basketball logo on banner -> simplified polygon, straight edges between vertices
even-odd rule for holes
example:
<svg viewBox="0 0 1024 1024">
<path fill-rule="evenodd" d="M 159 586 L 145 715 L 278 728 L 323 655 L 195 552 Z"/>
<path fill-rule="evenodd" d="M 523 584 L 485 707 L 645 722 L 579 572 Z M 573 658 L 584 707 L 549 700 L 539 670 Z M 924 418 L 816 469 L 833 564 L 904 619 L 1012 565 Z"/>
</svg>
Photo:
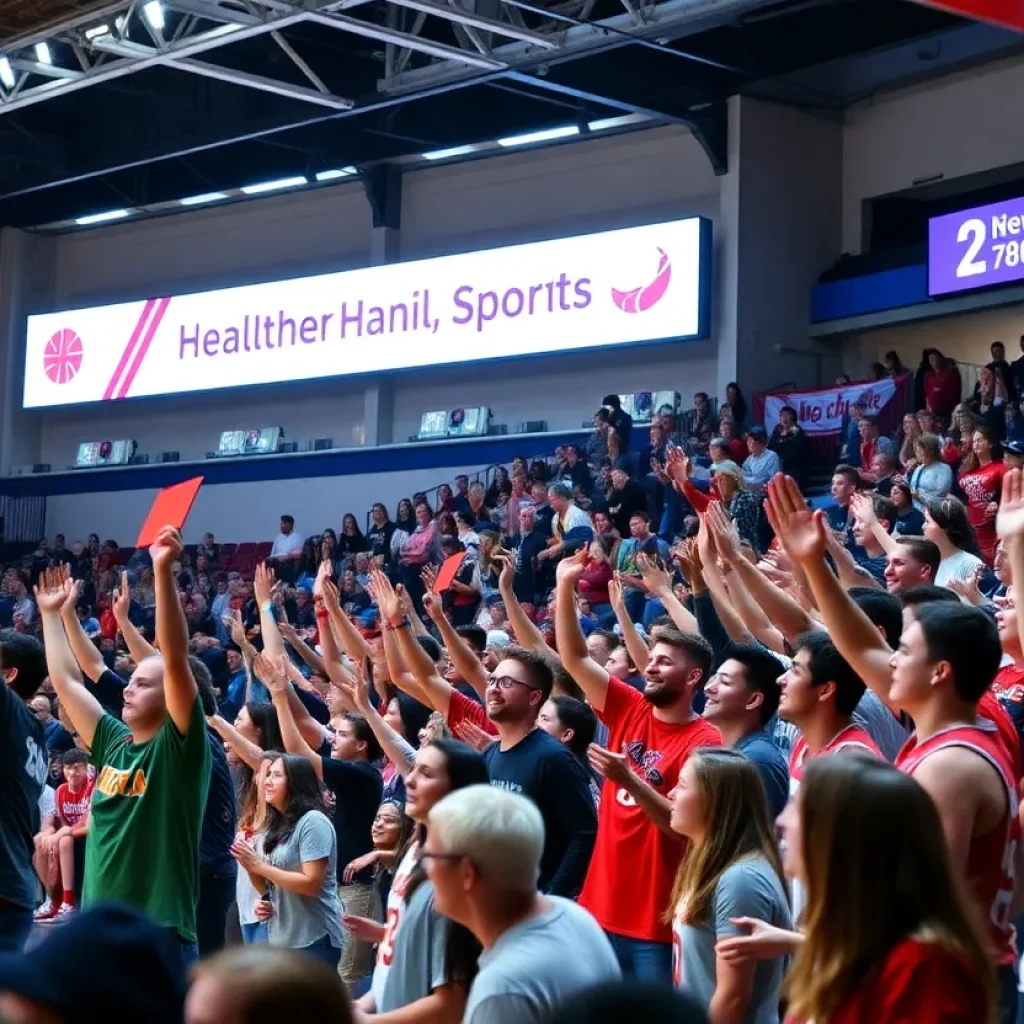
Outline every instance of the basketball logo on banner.
<svg viewBox="0 0 1024 1024">
<path fill-rule="evenodd" d="M 53 334 L 45 345 L 43 356 L 44 370 L 48 378 L 55 384 L 65 384 L 72 380 L 80 370 L 83 356 L 83 344 L 81 338 L 72 329 L 64 328 Z"/>
</svg>

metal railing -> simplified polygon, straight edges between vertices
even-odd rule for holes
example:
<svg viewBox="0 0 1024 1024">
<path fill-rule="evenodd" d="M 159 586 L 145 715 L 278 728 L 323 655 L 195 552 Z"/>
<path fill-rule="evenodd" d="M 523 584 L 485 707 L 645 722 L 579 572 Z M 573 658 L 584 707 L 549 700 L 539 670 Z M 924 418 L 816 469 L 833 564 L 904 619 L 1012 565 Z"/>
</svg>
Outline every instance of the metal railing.
<svg viewBox="0 0 1024 1024">
<path fill-rule="evenodd" d="M 0 495 L 0 544 L 36 542 L 45 536 L 46 520 L 46 498 L 42 496 L 12 496 Z"/>
</svg>

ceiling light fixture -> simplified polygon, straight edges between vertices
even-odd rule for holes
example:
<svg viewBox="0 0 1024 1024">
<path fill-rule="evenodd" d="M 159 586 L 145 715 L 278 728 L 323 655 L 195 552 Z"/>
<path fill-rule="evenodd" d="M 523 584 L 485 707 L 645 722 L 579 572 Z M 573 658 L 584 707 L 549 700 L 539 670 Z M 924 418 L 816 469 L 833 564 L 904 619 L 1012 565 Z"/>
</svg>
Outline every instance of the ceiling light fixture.
<svg viewBox="0 0 1024 1024">
<path fill-rule="evenodd" d="M 14 73 L 9 60 L 5 55 L 0 58 L 0 83 L 6 88 L 10 89 L 14 87 L 16 81 Z"/>
<path fill-rule="evenodd" d="M 254 195 L 284 189 L 296 187 L 307 184 L 307 179 L 303 176 L 295 176 L 240 187 L 240 191 L 247 195 Z"/>
<path fill-rule="evenodd" d="M 579 134 L 579 127 L 575 125 L 567 125 L 559 127 L 532 132 L 496 140 L 498 145 L 504 148 L 509 148 L 571 137 Z"/>
<path fill-rule="evenodd" d="M 76 218 L 75 223 L 80 226 L 87 226 L 125 218 L 130 215 L 130 211 L 126 209 L 118 209 Z"/>
<path fill-rule="evenodd" d="M 36 43 L 34 49 L 37 60 L 40 64 L 49 65 L 53 63 L 50 49 L 48 43 L 44 41 Z"/>
<path fill-rule="evenodd" d="M 421 158 L 430 161 L 436 161 L 448 159 L 472 153 L 477 151 L 477 145 L 468 144 L 422 153 Z"/>
<path fill-rule="evenodd" d="M 166 19 L 163 5 L 160 0 L 149 0 L 143 7 L 143 12 L 147 21 L 152 28 L 159 31 L 165 27 Z"/>
</svg>

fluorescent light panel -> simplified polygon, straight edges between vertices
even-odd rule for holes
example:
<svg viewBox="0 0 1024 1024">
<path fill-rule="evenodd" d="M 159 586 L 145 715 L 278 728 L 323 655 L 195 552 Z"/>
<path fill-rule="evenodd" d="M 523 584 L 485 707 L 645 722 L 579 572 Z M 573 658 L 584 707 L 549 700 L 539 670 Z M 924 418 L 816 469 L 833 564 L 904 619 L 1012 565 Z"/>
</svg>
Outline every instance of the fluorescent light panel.
<svg viewBox="0 0 1024 1024">
<path fill-rule="evenodd" d="M 75 223 L 80 226 L 87 226 L 125 218 L 130 215 L 130 211 L 126 209 L 118 209 L 76 218 Z"/>
<path fill-rule="evenodd" d="M 37 60 L 40 64 L 53 65 L 52 57 L 48 43 L 44 41 L 36 43 L 34 49 Z"/>
<path fill-rule="evenodd" d="M 292 177 L 259 183 L 241 187 L 240 191 L 245 194 L 250 195 L 258 194 L 295 187 L 307 184 L 307 179 L 303 176 Z"/>
<path fill-rule="evenodd" d="M 91 40 L 110 34 L 109 26 L 106 24 L 102 24 L 91 27 L 85 31 L 85 35 L 86 39 Z"/>
<path fill-rule="evenodd" d="M 5 56 L 0 57 L 0 84 L 9 89 L 14 87 L 16 80 L 9 59 Z"/>
<path fill-rule="evenodd" d="M 497 144 L 502 147 L 507 148 L 555 140 L 574 136 L 579 134 L 579 127 L 575 125 L 567 125 L 559 127 L 528 133 L 516 136 L 498 139 Z"/>
<path fill-rule="evenodd" d="M 599 119 L 588 123 L 588 128 L 590 132 L 597 132 L 644 122 L 650 120 L 645 114 L 634 113 Z"/>
<path fill-rule="evenodd" d="M 143 13 L 150 26 L 157 30 L 162 30 L 165 26 L 165 15 L 163 6 L 160 0 L 149 0 L 143 7 Z"/>
<path fill-rule="evenodd" d="M 318 173 L 314 176 L 317 182 L 324 182 L 346 177 L 356 174 L 358 170 L 353 166 L 350 166 L 342 168 L 325 170 Z"/>
<path fill-rule="evenodd" d="M 468 144 L 439 150 L 422 153 L 421 157 L 429 161 L 443 160 L 469 154 L 477 151 L 477 145 Z"/>
<path fill-rule="evenodd" d="M 228 198 L 227 193 L 221 192 L 212 192 L 184 198 L 179 201 L 181 205 L 186 207 L 204 204 Z"/>
</svg>

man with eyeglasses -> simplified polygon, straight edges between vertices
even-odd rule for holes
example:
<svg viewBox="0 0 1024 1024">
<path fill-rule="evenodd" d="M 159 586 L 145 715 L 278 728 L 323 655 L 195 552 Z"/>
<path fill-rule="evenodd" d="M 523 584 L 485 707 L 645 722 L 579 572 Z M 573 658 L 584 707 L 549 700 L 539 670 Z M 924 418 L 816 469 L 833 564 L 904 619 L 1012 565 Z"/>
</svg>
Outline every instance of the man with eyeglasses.
<svg viewBox="0 0 1024 1024">
<path fill-rule="evenodd" d="M 597 818 L 587 773 L 581 761 L 565 746 L 536 725 L 539 712 L 552 693 L 553 675 L 549 662 L 535 652 L 512 647 L 488 679 L 485 703 L 487 716 L 497 729 L 498 741 L 482 751 L 492 786 L 529 797 L 540 811 L 545 827 L 545 842 L 540 864 L 539 886 L 542 891 L 575 899 L 583 887 L 596 837 Z"/>
<path fill-rule="evenodd" d="M 583 887 L 596 837 L 597 817 L 586 767 L 570 749 L 537 726 L 540 710 L 550 696 L 554 678 L 550 663 L 540 654 L 518 648 L 509 648 L 486 682 L 484 709 L 458 692 L 440 673 L 413 635 L 399 597 L 382 573 L 375 576 L 375 588 L 384 623 L 385 649 L 393 682 L 444 716 L 457 735 L 462 721 L 496 734 L 497 741 L 482 751 L 492 786 L 525 795 L 537 805 L 545 824 L 545 840 L 538 883 L 541 891 L 575 899 Z M 465 658 L 464 669 L 483 669 Z"/>
</svg>

